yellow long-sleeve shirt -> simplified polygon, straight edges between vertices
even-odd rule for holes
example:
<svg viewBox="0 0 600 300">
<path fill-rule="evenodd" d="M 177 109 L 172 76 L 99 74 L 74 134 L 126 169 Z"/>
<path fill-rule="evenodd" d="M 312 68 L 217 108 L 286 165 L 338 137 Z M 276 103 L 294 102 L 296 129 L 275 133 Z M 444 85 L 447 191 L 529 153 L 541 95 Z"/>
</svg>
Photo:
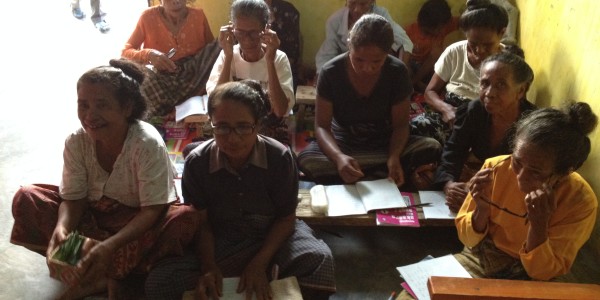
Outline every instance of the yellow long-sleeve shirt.
<svg viewBox="0 0 600 300">
<path fill-rule="evenodd" d="M 497 248 L 516 258 L 519 258 L 528 274 L 531 278 L 539 280 L 548 280 L 552 278 L 569 272 L 578 251 L 589 238 L 595 224 L 598 203 L 595 194 L 587 182 L 578 174 L 573 172 L 561 181 L 554 190 L 554 196 L 557 201 L 557 208 L 549 220 L 548 233 L 548 239 L 530 252 L 526 252 L 524 247 L 528 232 L 529 224 L 522 218 L 517 217 L 492 207 L 486 231 L 482 233 L 475 232 L 472 225 L 472 216 L 476 206 L 470 192 L 455 219 L 459 238 L 465 246 L 472 247 L 476 245 L 489 234 Z M 489 168 L 496 166 L 493 175 L 490 200 L 502 207 L 518 214 L 524 214 L 526 210 L 524 199 L 526 195 L 518 189 L 516 176 L 511 167 L 511 158 L 506 156 L 500 156 L 486 160 L 482 168 Z"/>
</svg>

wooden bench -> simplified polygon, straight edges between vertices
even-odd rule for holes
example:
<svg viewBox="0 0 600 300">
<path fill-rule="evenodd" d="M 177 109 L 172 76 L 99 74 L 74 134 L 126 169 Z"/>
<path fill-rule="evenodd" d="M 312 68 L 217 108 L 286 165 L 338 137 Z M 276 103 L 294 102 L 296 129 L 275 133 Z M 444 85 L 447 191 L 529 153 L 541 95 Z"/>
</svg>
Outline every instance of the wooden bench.
<svg viewBox="0 0 600 300">
<path fill-rule="evenodd" d="M 314 212 L 311 208 L 310 201 L 311 196 L 308 189 L 299 189 L 299 196 L 300 200 L 296 212 L 296 216 L 310 225 L 339 226 L 377 226 L 376 221 L 375 213 L 371 213 L 362 215 L 331 217 L 329 217 L 323 214 Z M 422 208 L 417 208 L 420 226 L 455 226 L 454 220 L 429 219 L 425 219 Z M 416 204 L 420 204 L 420 199 L 418 194 L 413 194 Z"/>
<path fill-rule="evenodd" d="M 525 299 L 600 299 L 600 285 L 592 284 L 567 283 L 539 281 L 530 281 L 495 279 L 469 278 L 459 278 L 431 276 L 427 283 L 430 295 L 432 300 L 469 300 L 473 299 L 496 300 Z"/>
</svg>

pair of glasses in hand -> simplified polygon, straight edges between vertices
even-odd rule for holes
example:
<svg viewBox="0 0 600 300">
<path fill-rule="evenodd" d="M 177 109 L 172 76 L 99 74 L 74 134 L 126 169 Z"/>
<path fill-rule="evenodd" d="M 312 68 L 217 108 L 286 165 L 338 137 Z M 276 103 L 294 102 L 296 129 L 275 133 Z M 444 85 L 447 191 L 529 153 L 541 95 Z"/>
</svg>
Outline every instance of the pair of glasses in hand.
<svg viewBox="0 0 600 300">
<path fill-rule="evenodd" d="M 169 59 L 173 57 L 176 53 L 176 49 L 175 48 L 171 48 L 166 54 L 166 55 Z"/>
<path fill-rule="evenodd" d="M 490 205 L 513 216 L 525 219 L 525 223 L 527 223 L 528 219 L 527 220 L 528 214 L 527 212 L 521 214 L 517 213 L 514 212 L 493 202 L 492 200 L 485 196 L 481 196 L 478 198 Z M 491 170 L 492 174 L 495 174 L 497 166 L 502 162 L 507 161 L 510 157 L 509 155 L 508 157 L 502 160 L 501 160 L 493 166 L 492 166 Z"/>
</svg>

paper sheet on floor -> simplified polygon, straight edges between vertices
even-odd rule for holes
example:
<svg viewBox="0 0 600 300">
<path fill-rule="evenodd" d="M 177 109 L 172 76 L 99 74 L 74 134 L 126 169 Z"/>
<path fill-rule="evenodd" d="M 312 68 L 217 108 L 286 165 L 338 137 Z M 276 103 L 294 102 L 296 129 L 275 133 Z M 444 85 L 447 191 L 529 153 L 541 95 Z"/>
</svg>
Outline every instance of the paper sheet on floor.
<svg viewBox="0 0 600 300">
<path fill-rule="evenodd" d="M 440 257 L 421 261 L 417 263 L 396 268 L 415 294 L 419 300 L 429 300 L 430 298 L 427 286 L 427 281 L 429 277 L 434 276 L 472 278 L 466 270 L 456 259 L 452 254 Z"/>
</svg>

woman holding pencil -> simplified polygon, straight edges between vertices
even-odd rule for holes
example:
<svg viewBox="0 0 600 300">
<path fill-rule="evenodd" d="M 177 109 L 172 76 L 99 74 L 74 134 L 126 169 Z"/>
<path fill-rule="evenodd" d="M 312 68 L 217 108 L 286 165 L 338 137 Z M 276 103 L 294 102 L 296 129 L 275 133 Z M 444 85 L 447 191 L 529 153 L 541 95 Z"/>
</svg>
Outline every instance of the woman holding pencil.
<svg viewBox="0 0 600 300">
<path fill-rule="evenodd" d="M 440 155 L 441 145 L 434 139 L 409 135 L 408 121 L 410 108 L 409 97 L 412 92 L 412 87 L 406 66 L 398 59 L 388 54 L 393 40 L 393 30 L 388 21 L 379 15 L 369 14 L 362 16 L 354 25 L 349 34 L 349 51 L 338 56 L 326 63 L 321 70 L 317 87 L 315 126 L 316 142 L 312 142 L 298 157 L 300 169 L 311 179 L 319 183 L 354 183 L 360 180 L 370 179 L 391 178 L 399 187 L 409 182 L 408 178 L 415 179 L 419 166 L 431 164 L 436 161 Z M 415 185 L 416 180 L 410 180 L 411 185 Z"/>
</svg>

